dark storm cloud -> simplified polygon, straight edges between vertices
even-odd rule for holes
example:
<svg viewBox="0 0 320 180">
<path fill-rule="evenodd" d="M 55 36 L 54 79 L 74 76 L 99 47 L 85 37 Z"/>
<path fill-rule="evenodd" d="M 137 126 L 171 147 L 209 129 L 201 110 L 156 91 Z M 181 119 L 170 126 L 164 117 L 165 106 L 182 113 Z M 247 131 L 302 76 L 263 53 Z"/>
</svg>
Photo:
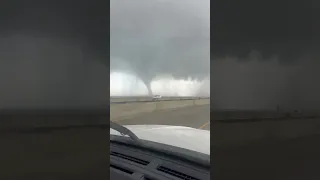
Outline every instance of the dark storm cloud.
<svg viewBox="0 0 320 180">
<path fill-rule="evenodd" d="M 265 1 L 259 1 L 245 0 L 243 1 L 217 1 L 213 4 L 212 15 L 212 42 L 211 46 L 212 52 L 211 72 L 213 105 L 216 108 L 249 109 L 276 109 L 278 104 L 280 108 L 313 109 L 320 109 L 320 83 L 316 80 L 319 75 L 320 41 L 319 2 L 315 1 L 277 1 L 273 0 Z"/>
<path fill-rule="evenodd" d="M 213 2 L 212 9 L 212 51 L 213 55 L 217 56 L 230 55 L 235 55 L 239 57 L 246 57 L 251 50 L 259 51 L 263 57 L 268 57 L 276 54 L 289 61 L 294 57 L 303 53 L 307 50 L 315 46 L 319 43 L 320 23 L 318 22 L 319 12 L 319 5 L 320 3 L 312 0 L 302 1 L 267 0 L 263 1 L 245 0 L 242 1 L 230 0 L 228 1 L 217 1 Z"/>
<path fill-rule="evenodd" d="M 209 0 L 191 1 L 193 0 L 177 0 L 173 1 L 163 0 L 139 0 L 135 1 L 125 0 L 111 0 L 111 22 L 110 24 L 111 32 L 110 36 L 111 40 L 111 70 L 131 71 L 137 75 L 148 85 L 154 77 L 160 74 L 170 74 L 176 77 L 183 78 L 194 77 L 203 78 L 208 76 L 210 68 L 210 53 L 209 16 L 210 18 Z"/>
<path fill-rule="evenodd" d="M 96 0 L 89 3 L 80 0 L 76 3 L 57 1 L 19 1 L 14 0 L 1 2 L 0 20 L 1 24 L 0 39 L 0 106 L 4 107 L 59 106 L 92 105 L 107 104 L 109 86 L 108 82 L 109 72 L 107 64 L 101 64 L 103 58 L 109 58 L 108 35 L 109 31 L 108 26 L 108 17 L 103 4 L 95 4 Z"/>
</svg>

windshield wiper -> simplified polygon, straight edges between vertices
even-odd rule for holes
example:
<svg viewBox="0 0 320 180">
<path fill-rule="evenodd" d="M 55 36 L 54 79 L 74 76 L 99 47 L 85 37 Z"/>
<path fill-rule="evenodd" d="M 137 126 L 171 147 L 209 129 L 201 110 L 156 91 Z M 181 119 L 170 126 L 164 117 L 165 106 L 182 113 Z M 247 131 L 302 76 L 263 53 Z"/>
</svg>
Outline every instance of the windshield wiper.
<svg viewBox="0 0 320 180">
<path fill-rule="evenodd" d="M 128 137 L 132 139 L 132 140 L 137 142 L 138 140 L 139 142 L 139 138 L 131 131 L 125 127 L 114 122 L 110 121 L 110 128 L 119 132 L 120 134 L 124 136 L 125 135 L 130 136 Z"/>
</svg>

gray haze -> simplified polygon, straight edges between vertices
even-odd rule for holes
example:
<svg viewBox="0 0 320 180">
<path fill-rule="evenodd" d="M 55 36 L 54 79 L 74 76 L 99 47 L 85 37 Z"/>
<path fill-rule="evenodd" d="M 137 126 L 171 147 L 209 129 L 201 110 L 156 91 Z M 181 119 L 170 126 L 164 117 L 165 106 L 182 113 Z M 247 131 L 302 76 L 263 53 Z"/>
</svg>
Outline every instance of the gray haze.
<svg viewBox="0 0 320 180">
<path fill-rule="evenodd" d="M 147 86 L 150 94 L 152 94 L 150 87 L 151 80 L 158 75 L 169 74 L 175 77 L 185 79 L 189 77 L 197 78 L 201 80 L 209 76 L 210 68 L 210 0 L 201 0 L 197 1 L 191 0 L 137 0 L 133 1 L 127 0 L 111 0 L 111 10 L 110 25 L 111 31 L 110 35 L 111 41 L 111 71 L 119 71 L 132 73 L 139 77 Z"/>
<path fill-rule="evenodd" d="M 29 3 L 25 1 L 12 0 L 2 4 L 0 12 L 0 100 L 0 108 L 30 108 L 59 107 L 59 108 L 81 106 L 98 106 L 108 104 L 109 88 L 109 68 L 107 64 L 102 64 L 100 59 L 109 59 L 109 55 L 108 38 L 109 33 L 107 12 L 103 4 L 97 4 L 96 0 L 90 3 L 84 2 L 71 3 L 64 1 L 33 1 Z"/>
<path fill-rule="evenodd" d="M 108 67 L 98 63 L 98 61 L 86 61 L 83 56 L 81 49 L 77 44 L 55 38 L 39 38 L 23 35 L 14 35 L 5 38 L 1 38 L 0 44 L 1 48 L 0 87 L 1 100 L 0 105 L 6 107 L 24 107 L 39 106 L 43 107 L 48 106 L 53 106 L 98 105 L 107 102 L 108 94 L 109 84 L 100 79 L 103 77 L 108 77 L 109 72 Z"/>
<path fill-rule="evenodd" d="M 212 42 L 211 47 L 212 51 L 211 72 L 211 85 L 212 108 L 251 109 L 276 109 L 278 103 L 280 108 L 287 109 L 320 109 L 320 83 L 318 79 L 320 66 L 320 25 L 319 21 L 320 13 L 320 5 L 319 1 L 310 0 L 300 1 L 272 0 L 265 1 L 247 0 L 230 0 L 228 1 L 214 1 L 211 11 L 213 32 L 211 38 Z"/>
<path fill-rule="evenodd" d="M 238 58 L 234 57 L 219 58 L 211 62 L 211 79 L 212 83 L 211 96 L 213 100 L 212 103 L 212 107 L 217 109 L 221 108 L 226 109 L 271 109 L 275 110 L 278 106 L 282 109 L 296 109 L 300 110 L 307 109 L 320 109 L 320 85 L 318 77 L 320 77 L 320 62 L 318 59 L 320 55 L 319 52 L 317 57 L 315 54 L 302 56 L 297 62 L 288 64 L 281 64 L 278 57 L 262 60 L 254 57 L 248 57 L 246 62 L 239 61 Z"/>
</svg>

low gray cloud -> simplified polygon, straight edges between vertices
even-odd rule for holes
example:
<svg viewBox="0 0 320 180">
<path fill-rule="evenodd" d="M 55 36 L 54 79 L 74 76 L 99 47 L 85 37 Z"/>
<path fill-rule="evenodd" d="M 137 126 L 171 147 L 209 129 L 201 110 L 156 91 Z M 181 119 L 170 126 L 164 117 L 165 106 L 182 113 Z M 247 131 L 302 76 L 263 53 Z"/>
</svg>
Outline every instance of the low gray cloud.
<svg viewBox="0 0 320 180">
<path fill-rule="evenodd" d="M 54 38 L 37 38 L 28 36 L 16 35 L 0 39 L 1 50 L 0 83 L 1 107 L 51 107 L 82 106 L 106 104 L 108 97 L 108 91 L 109 85 L 106 79 L 109 75 L 108 67 L 101 64 L 96 61 L 89 61 L 83 57 L 80 47 L 74 43 Z"/>
<path fill-rule="evenodd" d="M 320 66 L 318 59 L 320 58 L 319 50 L 320 38 L 320 22 L 318 24 L 320 5 L 317 1 L 309 0 L 298 2 L 279 0 L 258 1 L 250 0 L 237 1 L 237 0 L 229 1 L 214 1 L 211 11 L 213 32 L 211 37 L 212 43 L 211 72 L 213 107 L 218 108 L 247 109 L 275 109 L 278 103 L 282 108 L 313 109 L 320 109 L 320 98 L 319 93 L 320 83 L 315 79 L 320 75 L 317 70 Z"/>
<path fill-rule="evenodd" d="M 126 0 L 111 0 L 111 38 L 111 70 L 130 71 L 134 73 L 141 78 L 148 87 L 150 83 L 157 75 L 166 74 L 170 74 L 178 78 L 196 77 L 201 79 L 208 77 L 210 69 L 210 24 L 209 20 L 210 14 L 209 0 L 194 1 L 188 0 L 178 0 L 174 1 L 158 0 L 151 1 L 147 0 L 130 1 Z"/>
<path fill-rule="evenodd" d="M 213 100 L 212 103 L 212 107 L 219 109 L 271 109 L 275 110 L 278 106 L 283 109 L 320 109 L 320 84 L 317 79 L 320 75 L 319 69 L 320 67 L 320 63 L 314 54 L 311 56 L 306 55 L 302 57 L 297 62 L 289 64 L 281 64 L 278 58 L 276 57 L 266 60 L 261 60 L 252 58 L 248 58 L 246 62 L 241 62 L 236 58 L 228 57 L 215 60 L 211 64 L 211 79 L 212 83 L 211 96 Z"/>
</svg>

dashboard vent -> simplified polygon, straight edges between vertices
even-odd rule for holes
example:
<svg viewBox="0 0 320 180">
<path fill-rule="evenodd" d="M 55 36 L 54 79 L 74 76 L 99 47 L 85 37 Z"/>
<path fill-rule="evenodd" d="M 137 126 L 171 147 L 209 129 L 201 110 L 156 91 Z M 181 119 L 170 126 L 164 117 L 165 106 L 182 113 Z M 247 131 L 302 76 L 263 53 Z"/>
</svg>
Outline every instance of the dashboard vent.
<svg viewBox="0 0 320 180">
<path fill-rule="evenodd" d="M 155 180 L 148 177 L 144 177 L 144 180 Z"/>
<path fill-rule="evenodd" d="M 115 152 L 110 152 L 110 155 L 113 156 L 128 160 L 129 161 L 130 161 L 143 165 L 148 165 L 149 163 L 150 162 L 141 159 L 130 156 L 123 154 Z"/>
<path fill-rule="evenodd" d="M 181 179 L 184 180 L 199 180 L 199 179 L 185 174 L 171 169 L 169 168 L 167 168 L 163 166 L 160 166 L 156 169 L 167 174 L 169 174 L 176 177 Z"/>
<path fill-rule="evenodd" d="M 118 166 L 114 165 L 111 165 L 110 163 L 110 168 L 117 169 L 115 170 L 121 171 L 128 174 L 133 174 L 133 171 L 128 170 Z"/>
</svg>

